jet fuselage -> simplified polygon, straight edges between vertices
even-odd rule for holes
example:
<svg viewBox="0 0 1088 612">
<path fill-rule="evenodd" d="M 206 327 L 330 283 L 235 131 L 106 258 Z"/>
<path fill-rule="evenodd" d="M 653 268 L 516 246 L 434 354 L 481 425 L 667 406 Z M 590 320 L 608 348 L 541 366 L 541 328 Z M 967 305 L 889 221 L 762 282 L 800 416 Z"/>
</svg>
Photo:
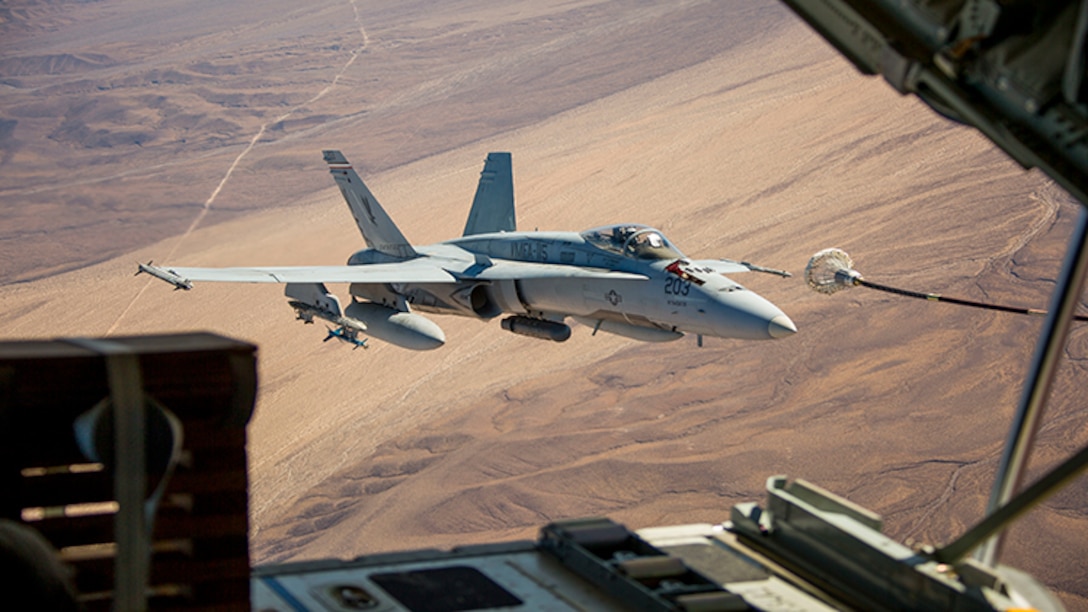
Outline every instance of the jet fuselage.
<svg viewBox="0 0 1088 612">
<path fill-rule="evenodd" d="M 319 318 L 336 326 L 327 337 L 366 347 L 363 333 L 412 350 L 431 350 L 443 346 L 447 338 L 439 325 L 419 313 L 453 314 L 487 320 L 506 314 L 500 327 L 515 334 L 561 342 L 572 336 L 567 317 L 599 331 L 651 342 L 675 340 L 689 333 L 704 336 L 755 340 L 787 337 L 797 331 L 792 321 L 775 305 L 731 280 L 726 274 L 760 271 L 789 276 L 788 272 L 730 260 L 689 260 L 655 228 L 633 223 L 609 225 L 578 232 L 522 232 L 517 230 L 510 153 L 489 152 L 461 238 L 419 247 L 410 243 L 340 151 L 326 150 L 322 155 L 368 248 L 354 253 L 343 266 L 309 266 L 214 268 L 139 265 L 138 269 L 185 291 L 193 287 L 192 281 L 280 283 L 297 318 L 309 324 Z M 328 290 L 326 283 L 348 283 L 353 302 L 342 309 L 339 298 Z"/>
<path fill-rule="evenodd" d="M 723 275 L 704 271 L 677 271 L 676 262 L 692 264 L 655 229 L 630 223 L 582 232 L 505 232 L 473 235 L 415 249 L 436 266 L 446 259 L 450 269 L 462 269 L 465 261 L 500 260 L 564 265 L 632 274 L 632 278 L 529 277 L 483 281 L 468 275 L 459 283 L 414 283 L 392 284 L 378 288 L 371 284 L 352 285 L 353 296 L 393 307 L 403 298 L 413 310 L 490 319 L 505 313 L 559 321 L 568 315 L 587 325 L 642 340 L 659 341 L 676 339 L 687 333 L 725 338 L 768 339 L 791 335 L 795 330 L 791 321 L 774 304 Z M 601 233 L 626 231 L 652 237 L 661 246 L 638 250 L 601 239 Z M 368 249 L 356 253 L 348 260 L 349 265 L 389 262 L 387 255 Z"/>
</svg>

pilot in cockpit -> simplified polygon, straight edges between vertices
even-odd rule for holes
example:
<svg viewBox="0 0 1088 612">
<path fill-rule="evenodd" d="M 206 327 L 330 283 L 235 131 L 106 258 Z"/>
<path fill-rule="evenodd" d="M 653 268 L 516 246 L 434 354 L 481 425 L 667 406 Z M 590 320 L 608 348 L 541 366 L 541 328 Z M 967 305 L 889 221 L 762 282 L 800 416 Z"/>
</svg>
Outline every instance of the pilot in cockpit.
<svg viewBox="0 0 1088 612">
<path fill-rule="evenodd" d="M 629 238 L 625 247 L 628 254 L 641 259 L 664 259 L 673 256 L 673 250 L 666 245 L 666 241 L 658 232 L 650 230 L 644 230 Z"/>
<path fill-rule="evenodd" d="M 638 231 L 639 228 L 634 226 L 617 226 L 612 235 L 612 239 L 618 251 L 622 251 L 626 245 L 629 238 Z"/>
<path fill-rule="evenodd" d="M 676 259 L 682 256 L 659 231 L 643 225 L 633 224 L 611 226 L 587 230 L 581 234 L 587 242 L 600 248 L 632 258 L 641 259 Z"/>
</svg>

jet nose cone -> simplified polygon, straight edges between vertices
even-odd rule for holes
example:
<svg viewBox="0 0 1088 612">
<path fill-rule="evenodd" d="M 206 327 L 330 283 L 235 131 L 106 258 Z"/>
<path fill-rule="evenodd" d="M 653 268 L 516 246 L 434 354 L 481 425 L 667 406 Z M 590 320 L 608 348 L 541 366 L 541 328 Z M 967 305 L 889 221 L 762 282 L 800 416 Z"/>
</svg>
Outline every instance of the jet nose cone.
<svg viewBox="0 0 1088 612">
<path fill-rule="evenodd" d="M 695 332 L 717 337 L 753 340 L 768 340 L 780 338 L 796 333 L 796 327 L 791 319 L 776 306 L 764 298 L 753 292 L 741 289 L 734 288 L 728 291 L 717 290 L 708 292 L 709 298 L 707 323 L 711 324 L 699 329 L 685 329 L 684 331 Z"/>
<path fill-rule="evenodd" d="M 771 337 L 775 339 L 786 337 L 795 334 L 797 330 L 796 326 L 788 316 L 782 314 L 771 319 L 768 326 L 768 332 Z"/>
</svg>

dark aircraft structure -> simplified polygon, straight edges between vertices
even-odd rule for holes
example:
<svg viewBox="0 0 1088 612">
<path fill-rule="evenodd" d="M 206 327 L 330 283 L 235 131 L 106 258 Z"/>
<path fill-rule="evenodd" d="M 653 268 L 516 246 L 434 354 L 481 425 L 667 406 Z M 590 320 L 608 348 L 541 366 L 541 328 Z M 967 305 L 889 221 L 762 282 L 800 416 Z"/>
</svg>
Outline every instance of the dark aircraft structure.
<svg viewBox="0 0 1088 612">
<path fill-rule="evenodd" d="M 1082 204 L 993 488 L 986 519 L 960 539 L 937 552 L 935 556 L 947 560 L 959 559 L 973 550 L 976 558 L 991 567 L 996 564 L 1001 542 L 1000 531 L 1008 520 L 1022 513 L 1088 466 L 1088 447 L 1081 450 L 1017 497 L 1031 448 L 1076 307 L 1083 290 L 1088 261 L 1088 25 L 1088 2 L 1056 0 L 909 0 L 783 0 L 865 75 L 880 75 L 901 94 L 913 94 L 943 116 L 977 129 L 1025 168 L 1040 168 Z"/>
</svg>

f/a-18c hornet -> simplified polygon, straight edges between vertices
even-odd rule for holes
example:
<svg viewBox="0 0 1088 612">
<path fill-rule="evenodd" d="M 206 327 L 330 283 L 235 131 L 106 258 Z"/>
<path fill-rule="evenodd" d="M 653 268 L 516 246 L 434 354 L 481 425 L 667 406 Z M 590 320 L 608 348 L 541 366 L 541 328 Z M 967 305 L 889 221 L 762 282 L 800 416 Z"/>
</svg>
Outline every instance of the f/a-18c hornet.
<svg viewBox="0 0 1088 612">
<path fill-rule="evenodd" d="M 300 319 L 311 324 L 318 317 L 336 326 L 327 337 L 366 347 L 362 333 L 413 350 L 432 350 L 445 344 L 445 334 L 434 322 L 418 313 L 452 314 L 488 320 L 506 314 L 501 327 L 516 334 L 562 342 L 571 336 L 567 316 L 597 330 L 650 342 L 676 340 L 688 333 L 704 336 L 744 339 L 776 339 L 796 333 L 794 322 L 775 305 L 723 275 L 756 270 L 786 276 L 787 272 L 729 260 L 692 260 L 685 257 L 660 231 L 644 225 L 627 223 L 574 232 L 518 232 L 516 226 L 510 153 L 489 153 L 462 237 L 428 246 L 412 247 L 340 151 L 324 151 L 324 158 L 369 248 L 354 253 L 343 266 L 252 268 L 204 268 L 140 265 L 139 269 L 184 290 L 192 289 L 192 281 L 284 283 L 287 298 Z M 345 309 L 323 283 L 348 283 L 352 302 Z"/>
</svg>

